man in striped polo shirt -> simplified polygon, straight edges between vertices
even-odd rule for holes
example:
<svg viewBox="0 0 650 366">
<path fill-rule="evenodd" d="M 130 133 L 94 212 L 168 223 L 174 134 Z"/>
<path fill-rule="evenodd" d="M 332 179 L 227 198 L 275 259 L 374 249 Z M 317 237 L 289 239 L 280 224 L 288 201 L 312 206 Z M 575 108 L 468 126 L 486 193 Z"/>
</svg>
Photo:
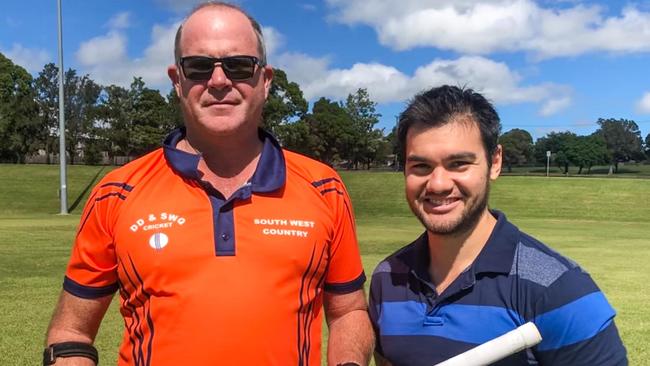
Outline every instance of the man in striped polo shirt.
<svg viewBox="0 0 650 366">
<path fill-rule="evenodd" d="M 377 337 L 375 357 L 378 365 L 434 365 L 514 329 L 527 322 L 534 322 L 543 337 L 541 344 L 502 359 L 497 365 L 627 365 L 626 353 L 614 322 L 615 312 L 590 276 L 575 263 L 519 230 L 507 220 L 504 214 L 487 208 L 490 183 L 499 176 L 502 162 L 502 148 L 497 143 L 500 126 L 499 118 L 493 107 L 484 97 L 470 89 L 441 86 L 416 96 L 399 118 L 398 135 L 405 160 L 405 188 L 408 205 L 426 229 L 421 236 L 380 263 L 372 276 L 370 295 L 370 314 Z"/>
</svg>

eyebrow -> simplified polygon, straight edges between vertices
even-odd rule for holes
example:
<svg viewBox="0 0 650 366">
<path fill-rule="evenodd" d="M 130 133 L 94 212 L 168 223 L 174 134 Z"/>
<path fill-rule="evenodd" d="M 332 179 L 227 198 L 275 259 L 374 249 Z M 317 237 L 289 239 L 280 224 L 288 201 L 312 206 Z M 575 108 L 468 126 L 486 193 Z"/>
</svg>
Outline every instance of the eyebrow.
<svg viewBox="0 0 650 366">
<path fill-rule="evenodd" d="M 477 155 L 472 152 L 461 152 L 459 153 L 452 154 L 444 158 L 445 161 L 460 160 L 477 160 Z M 426 162 L 430 160 L 422 156 L 416 155 L 409 155 L 406 159 L 407 162 Z"/>
</svg>

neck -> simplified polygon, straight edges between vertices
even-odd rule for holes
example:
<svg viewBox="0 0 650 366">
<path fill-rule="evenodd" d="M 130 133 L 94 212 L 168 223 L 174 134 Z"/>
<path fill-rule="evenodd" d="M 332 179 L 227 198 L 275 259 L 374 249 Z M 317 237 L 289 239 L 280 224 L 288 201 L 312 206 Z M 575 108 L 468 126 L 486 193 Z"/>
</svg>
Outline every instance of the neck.
<svg viewBox="0 0 650 366">
<path fill-rule="evenodd" d="M 198 170 L 203 174 L 202 180 L 210 184 L 227 198 L 235 191 L 250 179 L 255 171 L 263 147 L 263 143 L 259 138 L 256 130 L 252 133 L 227 136 L 202 135 L 197 133 L 192 133 L 188 130 L 185 138 L 177 144 L 178 149 L 191 153 L 197 153 L 201 155 Z"/>
<path fill-rule="evenodd" d="M 439 295 L 466 269 L 473 263 L 485 245 L 496 224 L 496 220 L 489 212 L 486 208 L 474 227 L 462 233 L 446 235 L 439 235 L 428 231 L 428 236 L 430 259 L 429 272 Z"/>
</svg>

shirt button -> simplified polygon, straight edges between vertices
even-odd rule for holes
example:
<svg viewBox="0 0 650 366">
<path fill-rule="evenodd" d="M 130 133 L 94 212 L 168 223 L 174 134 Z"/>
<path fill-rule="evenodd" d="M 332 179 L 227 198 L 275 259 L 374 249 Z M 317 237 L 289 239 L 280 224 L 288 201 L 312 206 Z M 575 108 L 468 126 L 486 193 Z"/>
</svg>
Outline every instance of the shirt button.
<svg viewBox="0 0 650 366">
<path fill-rule="evenodd" d="M 228 241 L 230 239 L 230 235 L 226 233 L 223 233 L 221 236 L 221 237 L 224 241 Z"/>
</svg>

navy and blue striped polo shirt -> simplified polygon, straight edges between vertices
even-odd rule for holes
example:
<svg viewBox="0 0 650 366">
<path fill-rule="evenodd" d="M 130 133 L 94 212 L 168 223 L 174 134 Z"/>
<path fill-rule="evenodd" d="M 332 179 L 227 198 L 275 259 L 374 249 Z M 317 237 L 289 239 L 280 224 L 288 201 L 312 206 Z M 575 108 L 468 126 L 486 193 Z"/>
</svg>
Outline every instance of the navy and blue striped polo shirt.
<svg viewBox="0 0 650 366">
<path fill-rule="evenodd" d="M 484 248 L 474 262 L 441 294 L 437 294 L 428 272 L 429 258 L 428 241 L 426 232 L 412 243 L 394 253 L 378 265 L 372 277 L 370 296 L 370 315 L 377 334 L 377 352 L 394 365 L 434 365 L 503 334 L 529 321 L 535 322 L 543 338 L 542 342 L 531 349 L 517 353 L 495 364 L 498 365 L 627 365 L 626 353 L 613 320 L 616 313 L 590 276 L 575 263 L 519 230 L 499 211 L 491 211 L 498 221 Z"/>
</svg>

